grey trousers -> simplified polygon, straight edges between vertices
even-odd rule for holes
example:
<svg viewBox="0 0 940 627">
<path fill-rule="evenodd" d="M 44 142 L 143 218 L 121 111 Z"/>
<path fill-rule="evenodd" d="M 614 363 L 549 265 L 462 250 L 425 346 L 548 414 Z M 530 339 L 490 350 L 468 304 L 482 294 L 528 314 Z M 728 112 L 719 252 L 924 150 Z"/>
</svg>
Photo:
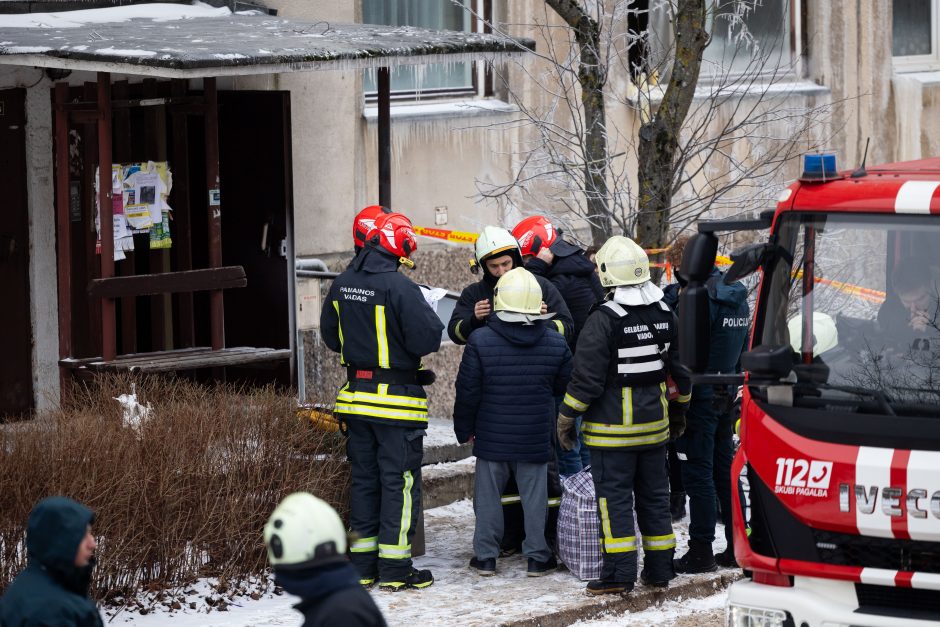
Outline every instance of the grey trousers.
<svg viewBox="0 0 940 627">
<path fill-rule="evenodd" d="M 504 529 L 503 510 L 500 498 L 512 470 L 515 476 L 523 508 L 525 524 L 525 537 L 522 547 L 523 555 L 541 562 L 548 560 L 552 555 L 545 538 L 545 526 L 548 512 L 547 501 L 547 463 L 495 462 L 476 458 L 474 509 L 476 520 L 473 542 L 474 555 L 479 559 L 498 558 Z"/>
</svg>

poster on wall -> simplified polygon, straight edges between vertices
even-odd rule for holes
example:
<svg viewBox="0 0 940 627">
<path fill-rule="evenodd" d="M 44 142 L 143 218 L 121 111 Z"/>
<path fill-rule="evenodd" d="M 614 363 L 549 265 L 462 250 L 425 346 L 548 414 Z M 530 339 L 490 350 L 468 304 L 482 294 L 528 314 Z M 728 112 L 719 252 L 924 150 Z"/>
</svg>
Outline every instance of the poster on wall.
<svg viewBox="0 0 940 627">
<path fill-rule="evenodd" d="M 170 232 L 171 209 L 168 200 L 172 185 L 172 173 L 167 163 L 150 161 L 142 163 L 113 164 L 112 174 L 114 261 L 124 260 L 126 252 L 134 250 L 134 234 L 149 234 L 149 249 L 167 249 L 172 247 Z M 100 212 L 97 206 L 97 175 L 96 171 L 96 216 L 95 221 L 98 238 L 97 251 L 100 255 Z"/>
</svg>

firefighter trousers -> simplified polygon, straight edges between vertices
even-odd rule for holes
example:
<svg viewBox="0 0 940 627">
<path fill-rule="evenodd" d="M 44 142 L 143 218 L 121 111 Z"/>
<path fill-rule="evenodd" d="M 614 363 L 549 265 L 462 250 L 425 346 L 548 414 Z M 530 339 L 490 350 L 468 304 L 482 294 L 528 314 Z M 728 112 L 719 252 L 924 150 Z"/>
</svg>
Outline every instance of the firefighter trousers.
<svg viewBox="0 0 940 627">
<path fill-rule="evenodd" d="M 600 540 L 603 557 L 602 580 L 631 583 L 637 580 L 638 546 L 642 546 L 644 553 L 644 569 L 650 581 L 668 581 L 674 578 L 673 561 L 675 549 L 675 536 L 672 529 L 669 502 L 669 488 L 665 444 L 651 449 L 637 451 L 621 448 L 616 449 L 593 447 L 591 451 L 592 464 L 591 468 L 598 505 Z M 634 526 L 634 503 L 642 540 L 638 544 Z"/>
<path fill-rule="evenodd" d="M 347 414 L 347 455 L 351 470 L 350 509 L 350 528 L 358 537 L 350 547 L 351 560 L 363 579 L 378 579 L 383 582 L 403 581 L 412 570 L 411 545 L 421 502 L 421 470 L 424 430 L 373 422 Z"/>
</svg>

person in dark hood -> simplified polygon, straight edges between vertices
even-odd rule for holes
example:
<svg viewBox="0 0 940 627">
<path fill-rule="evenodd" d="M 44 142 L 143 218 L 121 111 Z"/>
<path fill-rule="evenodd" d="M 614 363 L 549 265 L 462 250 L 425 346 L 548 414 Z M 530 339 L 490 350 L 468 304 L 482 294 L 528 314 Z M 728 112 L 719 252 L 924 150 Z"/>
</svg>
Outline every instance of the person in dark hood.
<svg viewBox="0 0 940 627">
<path fill-rule="evenodd" d="M 474 554 L 469 566 L 482 575 L 494 575 L 504 536 L 505 520 L 501 496 L 512 476 L 515 480 L 524 515 L 523 553 L 528 559 L 527 576 L 541 576 L 555 569 L 557 565 L 545 533 L 548 510 L 548 469 L 553 456 L 552 441 L 555 410 L 554 397 L 562 393 L 568 381 L 571 368 L 571 355 L 564 338 L 546 327 L 551 314 L 541 314 L 542 290 L 535 276 L 521 267 L 504 274 L 497 282 L 494 295 L 495 314 L 484 328 L 472 334 L 463 354 L 456 382 L 454 429 L 459 443 L 472 441 L 476 458 L 474 505 L 476 520 L 473 542 Z"/>
<path fill-rule="evenodd" d="M 54 626 L 59 627 L 101 627 L 103 622 L 95 604 L 88 596 L 91 574 L 95 564 L 96 541 L 91 532 L 94 515 L 88 508 L 69 498 L 57 496 L 43 499 L 35 506 L 28 519 L 26 541 L 28 563 L 26 568 L 16 576 L 0 600 L 0 627 Z"/>
<path fill-rule="evenodd" d="M 521 221 L 511 232 L 519 244 L 525 268 L 537 276 L 546 278 L 557 288 L 570 312 L 573 320 L 573 332 L 566 338 L 574 355 L 581 330 L 592 308 L 604 298 L 604 291 L 600 283 L 594 262 L 587 257 L 582 249 L 564 239 L 561 231 L 549 220 L 542 216 L 531 216 Z M 580 432 L 580 421 L 575 425 L 580 434 L 573 450 L 566 451 L 558 447 L 556 451 L 560 476 L 570 476 L 590 465 L 590 455 Z"/>
<path fill-rule="evenodd" d="M 296 492 L 285 497 L 272 513 L 264 529 L 264 540 L 277 584 L 290 594 L 300 597 L 302 601 L 293 607 L 304 615 L 303 627 L 386 627 L 386 622 L 370 595 L 359 582 L 359 574 L 346 557 L 347 535 L 340 517 L 328 503 L 306 492 Z"/>
</svg>

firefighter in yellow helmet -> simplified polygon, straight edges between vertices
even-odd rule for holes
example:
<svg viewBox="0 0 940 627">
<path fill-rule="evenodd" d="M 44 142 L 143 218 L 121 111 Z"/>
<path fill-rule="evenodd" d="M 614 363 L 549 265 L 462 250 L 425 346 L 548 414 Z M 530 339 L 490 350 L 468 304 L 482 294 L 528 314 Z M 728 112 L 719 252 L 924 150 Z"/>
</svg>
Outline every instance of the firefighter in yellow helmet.
<svg viewBox="0 0 940 627">
<path fill-rule="evenodd" d="M 558 416 L 558 435 L 563 447 L 573 446 L 575 417 L 583 414 L 582 432 L 590 453 L 600 521 L 600 539 L 604 562 L 600 579 L 588 583 L 587 592 L 594 594 L 630 592 L 637 578 L 637 549 L 642 545 L 645 565 L 639 579 L 646 585 L 665 587 L 674 576 L 673 563 L 675 540 L 671 524 L 668 478 L 666 466 L 666 443 L 684 430 L 684 413 L 690 398 L 691 380 L 678 368 L 677 317 L 662 300 L 663 292 L 650 281 L 648 256 L 634 241 L 622 236 L 613 236 L 601 247 L 596 257 L 601 283 L 607 292 L 604 301 L 590 313 L 581 332 L 571 380 Z M 666 375 L 671 375 L 680 390 L 678 401 L 667 401 Z M 642 539 L 639 543 L 634 528 L 634 501 Z"/>
<path fill-rule="evenodd" d="M 384 627 L 386 623 L 371 597 L 359 583 L 358 574 L 349 562 L 347 555 L 347 534 L 339 514 L 327 503 L 307 492 L 296 492 L 285 497 L 272 513 L 264 528 L 263 535 L 276 583 L 290 594 L 300 597 L 301 602 L 293 607 L 305 616 L 304 626 L 327 625 L 339 625 L 359 627 Z"/>
</svg>

